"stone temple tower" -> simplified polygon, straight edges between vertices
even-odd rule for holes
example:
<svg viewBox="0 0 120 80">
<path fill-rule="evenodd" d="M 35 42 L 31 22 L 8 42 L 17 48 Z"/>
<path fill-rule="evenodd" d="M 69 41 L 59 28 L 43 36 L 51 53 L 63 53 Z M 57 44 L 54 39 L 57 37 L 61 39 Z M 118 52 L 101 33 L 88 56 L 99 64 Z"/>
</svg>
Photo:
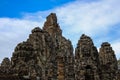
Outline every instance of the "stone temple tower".
<svg viewBox="0 0 120 80">
<path fill-rule="evenodd" d="M 100 66 L 99 64 L 98 53 L 96 48 L 93 43 L 91 38 L 83 34 L 80 38 L 80 40 L 78 42 L 77 46 L 75 50 L 75 80 L 101 80 L 100 77 L 100 69 L 99 65 Z"/>
<path fill-rule="evenodd" d="M 47 18 L 45 23 L 44 24 L 43 29 L 42 29 L 38 27 L 34 28 L 31 32 L 28 39 L 25 41 L 17 45 L 17 47 L 16 47 L 12 57 L 11 59 L 12 65 L 12 69 L 14 69 L 18 71 L 17 74 L 21 76 L 26 76 L 32 80 L 37 78 L 41 80 L 74 80 L 74 61 L 73 48 L 70 40 L 68 40 L 64 37 L 62 35 L 62 30 L 61 30 L 59 25 L 57 22 L 57 18 L 55 13 L 51 13 Z"/>
<path fill-rule="evenodd" d="M 52 38 L 54 44 L 55 50 L 55 54 L 57 55 L 54 55 L 55 59 L 54 61 L 55 61 L 57 67 L 56 71 L 57 69 L 57 79 L 60 80 L 74 80 L 74 65 L 73 66 L 74 62 L 73 49 L 71 41 L 66 39 L 66 38 L 62 36 L 62 30 L 60 28 L 59 24 L 57 22 L 57 18 L 55 13 L 51 13 L 47 18 L 46 22 L 44 24 L 43 30 L 49 33 Z M 73 72 L 71 72 L 72 70 Z"/>
<path fill-rule="evenodd" d="M 102 44 L 100 50 L 99 55 L 97 49 L 94 45 L 92 39 L 88 36 L 84 34 L 81 36 L 79 41 L 75 50 L 75 54 L 73 54 L 73 48 L 72 44 L 70 40 L 65 38 L 62 34 L 62 31 L 57 21 L 57 17 L 55 13 L 50 13 L 52 14 L 48 15 L 42 29 L 39 27 L 35 27 L 31 32 L 27 40 L 20 43 L 16 46 L 12 55 L 11 59 L 7 58 L 3 59 L 3 60 L 0 66 L 0 80 L 119 80 L 120 78 L 117 78 L 116 75 L 120 76 L 119 75 L 120 71 L 116 74 L 118 70 L 117 69 L 117 61 L 114 52 L 111 47 L 109 43 L 106 42 Z"/>
<path fill-rule="evenodd" d="M 102 79 L 105 80 L 116 80 L 116 73 L 118 69 L 117 64 L 117 60 L 113 50 L 112 49 L 112 48 L 108 42 L 103 42 L 105 43 L 102 43 L 99 54 L 100 63 L 102 72 Z"/>
</svg>

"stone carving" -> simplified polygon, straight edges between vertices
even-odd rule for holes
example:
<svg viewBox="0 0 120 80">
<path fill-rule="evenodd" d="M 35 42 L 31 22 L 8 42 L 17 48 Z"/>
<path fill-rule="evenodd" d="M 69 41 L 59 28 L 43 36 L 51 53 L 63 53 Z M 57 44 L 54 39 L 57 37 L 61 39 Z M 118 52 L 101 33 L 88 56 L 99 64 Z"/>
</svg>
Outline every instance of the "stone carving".
<svg viewBox="0 0 120 80">
<path fill-rule="evenodd" d="M 0 69 L 0 74 L 5 74 L 3 73 L 9 74 L 10 72 L 9 71 L 11 66 L 11 62 L 10 62 L 9 58 L 4 58 L 1 64 Z"/>
<path fill-rule="evenodd" d="M 108 42 L 103 42 L 105 43 L 102 43 L 99 54 L 100 63 L 102 70 L 102 76 L 104 80 L 117 80 L 116 77 L 116 73 L 118 69 L 117 64 L 117 60 L 113 50 L 112 49 L 112 48 Z"/>
<path fill-rule="evenodd" d="M 11 66 L 11 62 L 10 62 L 9 58 L 5 57 L 7 58 L 4 58 L 1 64 L 1 67 L 7 67 L 7 68 Z"/>
<path fill-rule="evenodd" d="M 73 47 L 71 41 L 62 36 L 62 30 L 61 30 L 59 25 L 57 22 L 57 18 L 55 13 L 51 13 L 47 18 L 45 23 L 44 24 L 43 29 L 36 27 L 31 31 L 31 33 L 26 41 L 19 43 L 16 47 L 12 55 L 11 60 L 10 60 L 7 58 L 4 59 L 1 64 L 0 69 L 0 80 L 115 80 L 117 79 L 117 74 L 112 74 L 115 73 L 120 73 L 117 71 L 116 58 L 110 46 L 110 44 L 105 48 L 101 47 L 99 55 L 96 48 L 93 43 L 91 38 L 83 34 L 78 42 L 77 46 L 75 50 L 75 56 L 73 53 Z M 103 70 L 106 69 L 102 66 L 110 67 L 109 71 Z M 111 75 L 110 79 L 108 79 L 108 76 L 106 75 Z M 107 56 L 105 60 L 104 58 L 104 54 Z M 111 63 L 109 66 L 108 63 Z M 104 46 L 104 45 L 105 44 L 101 45 Z M 104 65 L 103 63 L 104 61 Z"/>
<path fill-rule="evenodd" d="M 80 38 L 80 40 L 78 42 L 77 47 L 75 51 L 75 80 L 101 80 L 100 77 L 100 69 L 99 65 L 100 66 L 99 64 L 98 53 L 96 48 L 93 43 L 91 38 L 83 34 Z"/>
<path fill-rule="evenodd" d="M 73 80 L 74 78 L 74 72 L 71 72 L 72 70 L 74 71 L 74 64 L 73 66 L 74 62 L 73 49 L 73 48 L 70 40 L 68 40 L 62 36 L 62 31 L 59 26 L 57 22 L 57 19 L 56 14 L 52 13 L 47 17 L 47 20 L 44 25 L 43 30 L 49 33 L 52 38 L 54 45 L 55 49 L 56 53 L 55 51 L 56 57 L 55 55 L 53 56 L 57 58 L 54 60 L 56 60 L 57 72 L 58 77 L 56 77 L 60 80 L 65 80 L 63 79 L 70 80 L 70 79 Z"/>
<path fill-rule="evenodd" d="M 42 30 L 38 27 L 36 27 L 36 28 L 32 30 L 32 34 L 30 34 L 29 38 L 30 39 L 26 40 L 32 44 L 34 49 L 33 53 L 36 55 L 35 59 L 34 59 L 36 63 L 34 64 L 37 64 L 41 69 L 40 70 L 42 71 L 38 71 L 41 75 L 38 76 L 42 78 L 40 79 L 47 80 L 48 70 L 49 66 L 47 65 L 51 64 L 51 66 L 57 66 L 52 64 L 54 63 L 51 62 L 55 61 L 55 57 L 52 57 L 56 55 L 53 41 L 51 37 L 48 33 L 48 32 Z M 55 72 L 54 74 L 56 74 Z M 53 68 L 52 69 L 53 71 Z"/>
<path fill-rule="evenodd" d="M 44 25 L 43 30 L 47 31 L 49 34 L 55 37 L 56 37 L 57 34 L 59 36 L 62 35 L 62 30 L 60 28 L 59 24 L 57 22 L 57 18 L 55 13 L 51 13 L 47 18 L 47 19 Z"/>
<path fill-rule="evenodd" d="M 120 80 L 120 70 L 118 70 L 117 73 L 117 80 Z"/>
</svg>

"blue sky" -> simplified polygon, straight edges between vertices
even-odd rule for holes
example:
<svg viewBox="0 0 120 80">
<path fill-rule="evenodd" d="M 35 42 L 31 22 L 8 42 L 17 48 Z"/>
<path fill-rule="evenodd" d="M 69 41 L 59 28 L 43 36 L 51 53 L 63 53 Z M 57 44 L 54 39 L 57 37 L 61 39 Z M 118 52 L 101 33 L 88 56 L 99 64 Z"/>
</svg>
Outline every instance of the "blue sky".
<svg viewBox="0 0 120 80">
<path fill-rule="evenodd" d="M 120 10 L 120 0 L 42 0 L 1 0 L 0 3 L 0 47 L 0 61 L 5 57 L 11 57 L 15 47 L 19 43 L 26 40 L 34 27 L 38 26 L 42 28 L 44 22 L 47 15 L 48 15 L 52 12 L 56 13 L 56 14 L 58 17 L 58 23 L 60 24 L 61 28 L 63 31 L 63 35 L 67 38 L 71 40 L 74 47 L 75 47 L 80 37 L 83 33 L 89 36 L 93 39 L 94 45 L 97 46 L 98 50 L 100 47 L 102 42 L 109 42 L 113 48 L 114 52 L 115 51 L 117 58 L 120 58 Z"/>
<path fill-rule="evenodd" d="M 75 0 L 34 0 L 36 1 L 32 0 L 1 0 L 0 3 L 0 8 L 1 14 L 0 12 L 0 17 L 20 17 L 23 15 L 21 14 L 25 12 L 30 13 L 39 11 L 43 11 L 51 9 L 55 7 L 60 6 L 63 4 L 73 1 Z"/>
</svg>

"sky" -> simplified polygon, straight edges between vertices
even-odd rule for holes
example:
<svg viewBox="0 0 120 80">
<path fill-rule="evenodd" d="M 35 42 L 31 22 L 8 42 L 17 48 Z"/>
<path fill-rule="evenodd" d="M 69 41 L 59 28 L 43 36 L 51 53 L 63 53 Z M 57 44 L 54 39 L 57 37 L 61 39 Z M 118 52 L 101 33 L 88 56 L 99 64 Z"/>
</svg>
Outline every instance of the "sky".
<svg viewBox="0 0 120 80">
<path fill-rule="evenodd" d="M 56 13 L 56 14 L 58 18 L 58 22 L 61 27 L 63 34 L 66 38 L 71 40 L 74 47 L 75 48 L 77 43 L 83 33 L 89 36 L 93 39 L 94 45 L 99 49 L 100 48 L 102 43 L 105 42 L 109 42 L 115 52 L 117 59 L 119 59 L 120 57 L 120 0 L 0 0 L 0 63 L 4 57 L 11 57 L 13 52 L 14 52 L 14 49 L 17 45 L 19 43 L 26 40 L 29 36 L 30 33 L 33 28 L 38 26 L 42 28 L 47 16 L 51 13 Z"/>
</svg>

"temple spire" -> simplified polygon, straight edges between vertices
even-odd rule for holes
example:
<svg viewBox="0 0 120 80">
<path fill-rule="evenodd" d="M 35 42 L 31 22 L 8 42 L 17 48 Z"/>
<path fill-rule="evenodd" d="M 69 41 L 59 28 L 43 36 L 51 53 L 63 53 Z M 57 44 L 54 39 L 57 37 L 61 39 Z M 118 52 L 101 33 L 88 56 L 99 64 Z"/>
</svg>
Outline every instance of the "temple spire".
<svg viewBox="0 0 120 80">
<path fill-rule="evenodd" d="M 62 32 L 58 23 L 57 22 L 57 18 L 55 13 L 51 13 L 51 14 L 47 16 L 46 21 L 44 24 L 43 30 L 48 32 L 49 34 L 53 36 L 58 35 L 62 35 Z"/>
</svg>

